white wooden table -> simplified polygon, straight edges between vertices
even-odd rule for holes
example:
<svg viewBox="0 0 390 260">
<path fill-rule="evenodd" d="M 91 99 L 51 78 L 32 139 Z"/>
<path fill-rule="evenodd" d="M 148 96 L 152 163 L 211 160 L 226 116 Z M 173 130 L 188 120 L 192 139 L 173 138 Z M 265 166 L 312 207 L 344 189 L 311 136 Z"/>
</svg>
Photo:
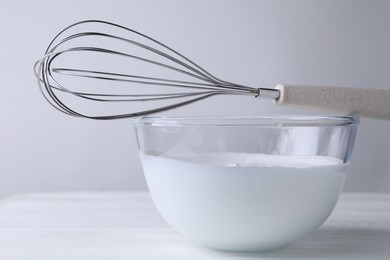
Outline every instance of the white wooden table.
<svg viewBox="0 0 390 260">
<path fill-rule="evenodd" d="M 321 228 L 305 238 L 282 250 L 260 254 L 237 254 L 218 252 L 196 245 L 167 226 L 155 208 L 148 193 L 38 193 L 14 196 L 0 202 L 0 260 L 26 259 L 53 260 L 70 259 L 74 260 L 127 259 L 170 259 L 198 259 L 202 260 L 215 259 L 356 259 L 390 259 L 390 194 L 343 194 L 333 214 Z"/>
</svg>

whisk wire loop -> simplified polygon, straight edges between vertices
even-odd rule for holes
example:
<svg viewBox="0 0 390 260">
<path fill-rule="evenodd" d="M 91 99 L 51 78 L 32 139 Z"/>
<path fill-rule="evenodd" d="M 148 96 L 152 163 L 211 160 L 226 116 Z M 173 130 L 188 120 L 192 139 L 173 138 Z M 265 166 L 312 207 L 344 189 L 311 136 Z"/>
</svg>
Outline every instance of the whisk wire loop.
<svg viewBox="0 0 390 260">
<path fill-rule="evenodd" d="M 186 57 L 155 39 L 131 29 L 111 22 L 96 20 L 87 20 L 72 24 L 61 31 L 52 39 L 45 52 L 45 56 L 34 64 L 34 71 L 42 93 L 49 103 L 59 110 L 69 115 L 94 119 L 106 120 L 133 117 L 169 110 L 195 102 L 217 95 L 243 95 L 262 96 L 261 90 L 266 91 L 268 96 L 276 98 L 279 90 L 271 89 L 252 88 L 222 80 L 214 76 Z M 176 99 L 176 103 L 164 105 L 157 104 L 155 108 L 151 106 L 138 111 L 129 113 L 117 112 L 101 115 L 93 115 L 76 111 L 68 105 L 64 95 L 68 95 L 78 98 L 95 102 L 114 103 L 129 102 L 129 104 L 167 101 Z M 62 59 L 78 60 L 73 55 L 93 55 L 105 55 L 103 60 L 96 61 L 93 68 L 84 68 L 80 65 L 67 67 L 55 65 Z M 114 56 L 137 64 L 131 68 L 142 71 L 130 73 L 109 69 L 95 69 L 95 65 L 101 65 Z M 69 84 L 65 81 L 73 78 L 92 80 L 85 84 Z M 112 49 L 104 45 L 105 40 L 117 45 L 124 44 L 126 50 L 118 49 Z M 153 72 L 159 70 L 161 76 L 143 75 L 150 67 Z M 99 29 L 81 30 L 83 26 L 99 27 Z M 106 26 L 109 33 L 103 30 L 100 26 Z M 121 83 L 120 87 L 114 87 L 113 83 Z M 83 87 L 93 91 L 82 91 Z M 178 76 L 189 78 L 181 80 Z M 105 87 L 98 86 L 97 81 Z M 173 73 L 173 78 L 167 77 Z M 143 66 L 150 66 L 142 70 Z M 125 91 L 122 90 L 125 84 Z M 82 41 L 90 40 L 86 43 Z"/>
</svg>

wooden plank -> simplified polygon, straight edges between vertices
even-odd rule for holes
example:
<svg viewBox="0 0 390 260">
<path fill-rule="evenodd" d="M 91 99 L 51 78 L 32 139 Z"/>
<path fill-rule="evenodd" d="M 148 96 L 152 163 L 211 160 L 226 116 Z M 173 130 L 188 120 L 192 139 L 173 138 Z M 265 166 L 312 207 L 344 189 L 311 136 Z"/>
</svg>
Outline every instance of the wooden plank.
<svg viewBox="0 0 390 260">
<path fill-rule="evenodd" d="M 284 249 L 267 253 L 251 254 L 235 254 L 214 251 L 192 243 L 189 239 L 172 230 L 162 219 L 156 210 L 148 193 L 120 193 L 102 192 L 100 193 L 44 193 L 18 195 L 0 202 L 0 259 L 52 259 L 111 259 L 206 259 L 304 259 L 390 259 L 390 194 L 343 194 L 334 212 L 323 226 L 308 236 Z"/>
</svg>

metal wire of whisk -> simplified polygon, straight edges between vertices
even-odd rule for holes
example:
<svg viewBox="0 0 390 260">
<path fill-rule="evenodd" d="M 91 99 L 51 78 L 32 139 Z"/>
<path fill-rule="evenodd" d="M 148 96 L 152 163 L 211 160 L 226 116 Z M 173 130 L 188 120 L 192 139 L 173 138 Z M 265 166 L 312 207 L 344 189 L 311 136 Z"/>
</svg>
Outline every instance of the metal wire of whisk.
<svg viewBox="0 0 390 260">
<path fill-rule="evenodd" d="M 279 90 L 266 88 L 253 88 L 225 81 L 217 78 L 195 63 L 171 48 L 150 37 L 126 27 L 111 22 L 96 20 L 88 20 L 75 23 L 67 27 L 55 36 L 46 49 L 44 57 L 35 63 L 34 70 L 41 90 L 45 98 L 57 109 L 72 116 L 106 120 L 133 117 L 164 111 L 182 106 L 216 95 L 250 95 L 256 97 L 260 96 L 275 99 L 279 97 Z M 102 114 L 85 113 L 73 108 L 72 99 L 77 99 L 82 108 L 85 101 L 101 104 L 116 104 L 125 102 L 131 104 L 129 108 L 125 106 L 126 112 L 118 112 L 104 106 Z M 141 104 L 143 109 L 134 108 L 135 104 Z"/>
</svg>

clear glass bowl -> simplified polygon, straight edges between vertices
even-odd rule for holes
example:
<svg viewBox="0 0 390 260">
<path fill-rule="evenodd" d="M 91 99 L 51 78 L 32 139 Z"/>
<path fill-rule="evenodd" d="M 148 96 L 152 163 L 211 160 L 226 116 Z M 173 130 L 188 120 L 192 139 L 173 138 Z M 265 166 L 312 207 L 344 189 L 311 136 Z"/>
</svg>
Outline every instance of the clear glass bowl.
<svg viewBox="0 0 390 260">
<path fill-rule="evenodd" d="M 210 248 L 229 251 L 263 251 L 282 247 L 304 236 L 317 228 L 326 220 L 333 210 L 343 186 L 353 147 L 358 124 L 358 118 L 329 116 L 330 117 L 271 117 L 247 118 L 225 117 L 143 117 L 133 121 L 136 130 L 141 160 L 149 189 L 155 204 L 163 217 L 173 228 L 197 242 Z"/>
</svg>

